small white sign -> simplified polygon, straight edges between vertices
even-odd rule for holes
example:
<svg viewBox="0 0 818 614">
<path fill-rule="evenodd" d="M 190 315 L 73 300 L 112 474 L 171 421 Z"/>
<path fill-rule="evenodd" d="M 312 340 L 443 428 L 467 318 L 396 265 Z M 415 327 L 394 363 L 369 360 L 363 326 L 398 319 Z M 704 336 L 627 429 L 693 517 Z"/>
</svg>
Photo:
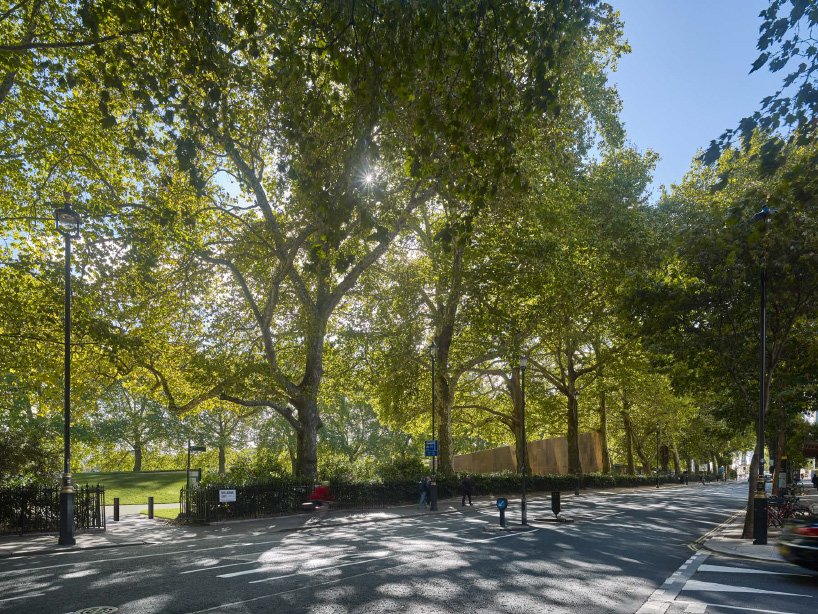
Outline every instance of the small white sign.
<svg viewBox="0 0 818 614">
<path fill-rule="evenodd" d="M 219 490 L 219 500 L 221 503 L 228 502 L 236 502 L 236 489 L 230 489 L 228 490 Z"/>
</svg>

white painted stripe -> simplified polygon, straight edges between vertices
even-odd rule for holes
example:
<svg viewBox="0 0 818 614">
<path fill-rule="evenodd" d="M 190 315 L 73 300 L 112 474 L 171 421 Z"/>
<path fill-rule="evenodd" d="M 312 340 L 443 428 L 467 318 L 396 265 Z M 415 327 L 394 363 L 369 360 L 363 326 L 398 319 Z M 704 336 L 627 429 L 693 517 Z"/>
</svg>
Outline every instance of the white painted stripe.
<svg viewBox="0 0 818 614">
<path fill-rule="evenodd" d="M 0 599 L 0 602 L 3 602 L 16 600 L 34 597 L 38 597 L 46 594 L 41 592 L 42 593 L 34 593 L 23 595 L 7 598 Z"/>
<path fill-rule="evenodd" d="M 704 572 L 729 573 L 760 574 L 767 575 L 779 575 L 805 577 L 813 577 L 809 574 L 797 574 L 782 572 L 775 572 L 764 570 L 735 567 L 712 565 L 701 565 L 697 571 Z"/>
<path fill-rule="evenodd" d="M 251 584 L 256 583 L 268 582 L 297 576 L 310 575 L 327 570 L 331 570 L 352 565 L 357 565 L 393 558 L 405 554 L 402 552 L 385 556 L 334 565 L 325 566 L 318 568 L 306 570 L 289 574 L 250 581 Z M 221 575 L 216 577 L 233 577 L 250 573 L 254 573 L 253 569 L 245 572 L 239 572 L 232 574 Z M 255 573 L 260 573 L 268 569 L 255 570 Z"/>
<path fill-rule="evenodd" d="M 243 565 L 255 564 L 257 561 L 247 561 L 245 562 L 228 564 L 194 569 L 180 572 L 180 575 L 182 575 L 200 572 L 226 568 Z"/>
<path fill-rule="evenodd" d="M 781 611 L 761 609 L 749 608 L 741 606 L 733 606 L 721 604 L 710 604 L 704 603 L 705 608 L 710 605 L 719 609 L 726 609 L 739 610 L 743 612 L 756 612 L 760 614 L 803 614 L 803 612 L 797 612 Z"/>
<path fill-rule="evenodd" d="M 708 604 L 704 603 L 690 603 L 685 610 L 685 613 L 692 614 L 705 614 L 706 610 Z"/>
<path fill-rule="evenodd" d="M 745 587 L 705 582 L 694 580 L 688 580 L 682 590 L 687 591 L 705 591 L 712 592 L 743 593 L 766 594 L 805 597 L 811 597 L 811 595 L 800 594 L 776 591 L 771 591 L 763 589 L 758 589 L 750 587 Z"/>
</svg>

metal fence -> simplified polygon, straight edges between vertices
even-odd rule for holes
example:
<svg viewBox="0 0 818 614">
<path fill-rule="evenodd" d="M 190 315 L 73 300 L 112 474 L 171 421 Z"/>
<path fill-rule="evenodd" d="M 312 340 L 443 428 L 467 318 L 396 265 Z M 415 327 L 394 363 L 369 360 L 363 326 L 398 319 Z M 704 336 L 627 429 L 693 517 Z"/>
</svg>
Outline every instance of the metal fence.
<svg viewBox="0 0 818 614">
<path fill-rule="evenodd" d="M 211 485 L 190 489 L 190 520 L 208 522 L 230 519 L 254 518 L 301 511 L 303 502 L 307 501 L 315 485 L 311 483 L 302 483 L 287 481 L 278 481 L 240 486 Z M 334 509 L 378 509 L 390 504 L 417 501 L 417 483 L 411 482 L 389 484 L 335 483 L 330 484 Z M 235 502 L 220 502 L 219 490 L 235 490 Z M 180 490 L 180 515 L 184 517 L 187 500 L 185 489 Z"/>
<path fill-rule="evenodd" d="M 0 534 L 18 534 L 36 532 L 55 532 L 59 530 L 59 505 L 60 487 L 29 486 L 14 488 L 0 488 Z M 106 530 L 105 510 L 105 487 L 85 485 L 77 488 L 74 497 L 74 522 L 77 530 Z"/>
</svg>

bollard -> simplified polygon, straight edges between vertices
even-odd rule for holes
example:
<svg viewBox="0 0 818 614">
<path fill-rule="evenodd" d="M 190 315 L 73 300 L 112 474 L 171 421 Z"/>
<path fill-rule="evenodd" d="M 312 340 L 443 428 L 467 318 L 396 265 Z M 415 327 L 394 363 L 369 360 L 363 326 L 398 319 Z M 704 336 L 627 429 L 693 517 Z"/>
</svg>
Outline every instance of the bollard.
<svg viewBox="0 0 818 614">
<path fill-rule="evenodd" d="M 497 507 L 500 513 L 500 526 L 506 528 L 505 513 L 508 503 L 507 498 L 498 498 L 496 504 Z"/>
<path fill-rule="evenodd" d="M 113 508 L 113 520 L 115 521 L 119 521 L 120 517 L 120 500 L 117 496 L 113 501 L 114 501 Z"/>
<path fill-rule="evenodd" d="M 561 509 L 561 503 L 560 498 L 561 494 L 560 491 L 552 491 L 551 496 L 551 507 L 552 511 L 558 519 Z"/>
<path fill-rule="evenodd" d="M 154 497 L 148 497 L 148 518 L 153 520 L 154 516 Z"/>
</svg>

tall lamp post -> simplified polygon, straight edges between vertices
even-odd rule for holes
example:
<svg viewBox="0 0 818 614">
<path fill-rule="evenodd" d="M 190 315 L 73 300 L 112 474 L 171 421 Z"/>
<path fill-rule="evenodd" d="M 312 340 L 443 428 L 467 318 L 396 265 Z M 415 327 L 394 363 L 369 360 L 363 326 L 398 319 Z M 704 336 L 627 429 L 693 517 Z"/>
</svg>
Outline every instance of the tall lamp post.
<svg viewBox="0 0 818 614">
<path fill-rule="evenodd" d="M 74 525 L 74 497 L 75 491 L 70 470 L 70 376 L 71 357 L 70 352 L 71 328 L 71 238 L 79 238 L 79 230 L 81 223 L 81 217 L 71 209 L 70 203 L 65 206 L 55 210 L 56 229 L 64 237 L 65 243 L 64 347 L 64 467 L 60 497 L 59 536 L 58 541 L 59 545 L 72 545 L 76 544 Z"/>
<path fill-rule="evenodd" d="M 765 484 L 764 440 L 766 396 L 765 382 L 766 376 L 766 249 L 763 254 L 760 275 L 761 298 L 760 303 L 760 333 L 761 339 L 759 384 L 760 390 L 760 400 L 758 415 L 756 452 L 758 456 L 758 478 L 753 502 L 754 510 L 753 535 L 755 545 L 767 545 L 767 533 L 768 511 Z M 751 218 L 753 222 L 763 221 L 765 226 L 765 233 L 772 216 L 777 212 L 765 206 Z"/>
<path fill-rule="evenodd" d="M 432 441 L 435 441 L 436 430 L 435 429 L 435 368 L 436 354 L 438 347 L 434 341 L 433 341 L 429 348 L 429 352 L 431 359 L 431 374 L 432 378 L 431 383 L 431 419 Z M 431 460 L 432 474 L 430 488 L 430 511 L 438 511 L 438 491 L 436 479 L 436 459 L 437 449 L 435 449 L 435 454 L 432 455 Z"/>
<path fill-rule="evenodd" d="M 523 355 L 520 359 L 521 381 L 521 425 L 522 447 L 522 488 L 521 511 L 521 525 L 527 525 L 526 476 L 528 467 L 527 456 L 527 448 L 525 422 L 525 373 L 527 365 L 527 356 Z"/>
</svg>

